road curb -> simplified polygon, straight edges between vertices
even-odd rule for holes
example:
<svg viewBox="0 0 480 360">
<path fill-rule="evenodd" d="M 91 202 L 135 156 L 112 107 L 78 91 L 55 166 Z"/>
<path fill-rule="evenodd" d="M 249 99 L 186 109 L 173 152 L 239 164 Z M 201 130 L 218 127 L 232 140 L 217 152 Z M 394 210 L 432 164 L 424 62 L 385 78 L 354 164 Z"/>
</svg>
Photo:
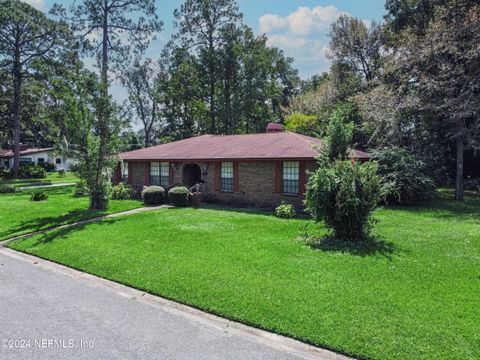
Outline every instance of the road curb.
<svg viewBox="0 0 480 360">
<path fill-rule="evenodd" d="M 180 303 L 157 296 L 90 274 L 40 258 L 4 247 L 0 247 L 0 253 L 13 258 L 27 262 L 31 264 L 67 277 L 81 281 L 95 287 L 110 291 L 127 298 L 145 303 L 149 305 L 160 309 L 171 314 L 183 317 L 190 320 L 254 341 L 260 344 L 298 356 L 308 360 L 351 360 L 352 358 L 324 349 L 307 344 L 300 341 L 253 327 L 217 316 Z"/>
</svg>

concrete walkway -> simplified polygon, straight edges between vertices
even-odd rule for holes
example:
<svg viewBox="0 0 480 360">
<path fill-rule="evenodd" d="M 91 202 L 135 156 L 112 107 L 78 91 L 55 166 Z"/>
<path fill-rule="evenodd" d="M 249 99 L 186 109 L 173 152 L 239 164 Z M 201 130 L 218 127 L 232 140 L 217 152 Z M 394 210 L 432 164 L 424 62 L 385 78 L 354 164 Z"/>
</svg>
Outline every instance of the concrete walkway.
<svg viewBox="0 0 480 360">
<path fill-rule="evenodd" d="M 41 185 L 36 185 L 22 186 L 18 188 L 21 190 L 37 189 L 50 188 L 67 186 L 73 186 L 76 184 L 74 183 L 53 183 L 55 184 Z"/>
<path fill-rule="evenodd" d="M 286 360 L 309 359 L 347 359 L 346 357 L 287 338 L 240 324 L 106 280 L 47 261 L 0 247 L 0 359 L 7 359 L 209 359 L 239 359 Z"/>
</svg>

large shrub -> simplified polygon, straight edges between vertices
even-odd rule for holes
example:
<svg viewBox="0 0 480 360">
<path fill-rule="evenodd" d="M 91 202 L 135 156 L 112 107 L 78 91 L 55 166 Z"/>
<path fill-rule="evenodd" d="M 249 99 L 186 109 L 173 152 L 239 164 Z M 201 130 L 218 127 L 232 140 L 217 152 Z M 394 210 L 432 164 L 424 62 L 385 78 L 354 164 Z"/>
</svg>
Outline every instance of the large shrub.
<svg viewBox="0 0 480 360">
<path fill-rule="evenodd" d="M 145 204 L 148 205 L 158 205 L 163 204 L 164 200 L 164 194 L 165 192 L 163 187 L 159 186 L 151 186 L 144 188 L 141 194 Z"/>
<path fill-rule="evenodd" d="M 186 187 L 182 187 L 178 186 L 180 187 L 173 187 L 173 188 L 169 190 L 168 194 L 169 200 L 174 206 L 181 207 L 187 206 L 189 203 L 189 192 L 187 188 Z"/>
<path fill-rule="evenodd" d="M 280 205 L 275 209 L 275 216 L 280 218 L 289 219 L 294 218 L 296 215 L 295 209 L 293 205 L 285 203 L 283 200 Z"/>
<path fill-rule="evenodd" d="M 349 161 L 336 161 L 332 163 L 326 162 L 310 175 L 305 202 L 307 209 L 314 217 L 318 221 L 323 219 L 327 228 L 333 231 L 333 238 L 350 241 L 357 241 L 368 237 L 372 222 L 371 214 L 376 207 L 380 198 L 381 180 L 377 173 L 377 165 L 373 163 L 360 164 Z"/>
<path fill-rule="evenodd" d="M 20 178 L 29 179 L 35 178 L 36 179 L 45 178 L 47 175 L 45 169 L 41 166 L 34 164 L 22 164 L 19 168 L 19 176 Z"/>
<path fill-rule="evenodd" d="M 413 205 L 429 199 L 433 196 L 435 188 L 434 182 L 427 174 L 427 167 L 425 163 L 415 156 L 411 154 L 405 149 L 396 147 L 385 149 L 374 151 L 374 157 L 378 163 L 378 174 L 381 176 L 383 185 L 386 190 L 385 198 L 388 203 L 397 203 Z"/>
<path fill-rule="evenodd" d="M 36 164 L 44 168 L 47 172 L 51 172 L 55 171 L 55 164 L 52 162 L 46 162 L 42 163 L 38 163 Z"/>
<path fill-rule="evenodd" d="M 73 195 L 74 197 L 78 197 L 89 196 L 89 188 L 87 183 L 83 178 L 75 183 L 75 186 Z"/>
<path fill-rule="evenodd" d="M 113 187 L 111 194 L 111 198 L 115 200 L 127 200 L 132 198 L 135 194 L 135 189 L 134 189 L 129 185 L 122 183 L 119 184 Z"/>
</svg>

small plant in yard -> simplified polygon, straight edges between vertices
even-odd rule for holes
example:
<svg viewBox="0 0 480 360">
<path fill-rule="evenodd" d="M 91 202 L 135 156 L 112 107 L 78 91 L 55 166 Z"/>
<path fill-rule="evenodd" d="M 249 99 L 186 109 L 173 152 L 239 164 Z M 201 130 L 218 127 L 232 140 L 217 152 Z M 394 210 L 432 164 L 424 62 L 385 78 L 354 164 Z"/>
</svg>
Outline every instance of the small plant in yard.
<svg viewBox="0 0 480 360">
<path fill-rule="evenodd" d="M 74 197 L 78 197 L 89 196 L 89 190 L 87 182 L 84 180 L 82 179 L 77 182 L 76 182 L 73 195 Z"/>
<path fill-rule="evenodd" d="M 59 177 L 64 178 L 66 175 L 66 171 L 64 169 L 60 169 L 59 171 L 58 169 L 58 173 Z"/>
<path fill-rule="evenodd" d="M 30 200 L 33 201 L 43 201 L 48 199 L 48 195 L 44 192 L 33 192 L 31 195 Z"/>
<path fill-rule="evenodd" d="M 3 185 L 5 186 L 0 186 L 0 193 L 14 193 L 18 191 L 19 191 L 16 187 L 8 185 Z"/>
<path fill-rule="evenodd" d="M 283 200 L 280 205 L 275 209 L 275 216 L 280 217 L 278 218 L 290 219 L 295 217 L 296 215 L 295 209 L 293 205 L 285 203 Z"/>
<path fill-rule="evenodd" d="M 169 201 L 175 206 L 180 207 L 184 207 L 188 205 L 189 203 L 189 192 L 187 188 L 185 187 L 175 187 L 171 189 L 170 189 L 168 193 Z"/>
<path fill-rule="evenodd" d="M 134 189 L 129 185 L 122 183 L 119 184 L 113 187 L 111 194 L 111 198 L 115 200 L 128 200 L 132 198 L 135 194 L 135 189 Z"/>
<path fill-rule="evenodd" d="M 159 186 L 150 186 L 145 188 L 144 188 L 141 194 L 145 204 L 148 205 L 160 205 L 164 203 L 164 195 L 165 191 L 163 187 Z"/>
</svg>

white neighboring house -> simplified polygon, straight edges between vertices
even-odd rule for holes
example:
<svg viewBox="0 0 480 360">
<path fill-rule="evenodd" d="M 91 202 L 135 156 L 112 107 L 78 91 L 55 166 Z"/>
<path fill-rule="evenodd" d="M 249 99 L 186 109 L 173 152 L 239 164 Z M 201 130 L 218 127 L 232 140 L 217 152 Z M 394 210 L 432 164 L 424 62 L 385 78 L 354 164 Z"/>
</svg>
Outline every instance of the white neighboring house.
<svg viewBox="0 0 480 360">
<path fill-rule="evenodd" d="M 21 144 L 20 153 L 20 163 L 32 163 L 39 164 L 51 162 L 51 163 L 55 164 L 55 170 L 59 170 L 63 169 L 69 171 L 73 161 L 67 158 L 64 164 L 61 156 L 53 156 L 54 148 L 29 148 Z M 12 168 L 14 161 L 14 154 L 12 150 L 2 151 L 0 149 L 0 166 L 4 166 L 8 168 Z"/>
</svg>

